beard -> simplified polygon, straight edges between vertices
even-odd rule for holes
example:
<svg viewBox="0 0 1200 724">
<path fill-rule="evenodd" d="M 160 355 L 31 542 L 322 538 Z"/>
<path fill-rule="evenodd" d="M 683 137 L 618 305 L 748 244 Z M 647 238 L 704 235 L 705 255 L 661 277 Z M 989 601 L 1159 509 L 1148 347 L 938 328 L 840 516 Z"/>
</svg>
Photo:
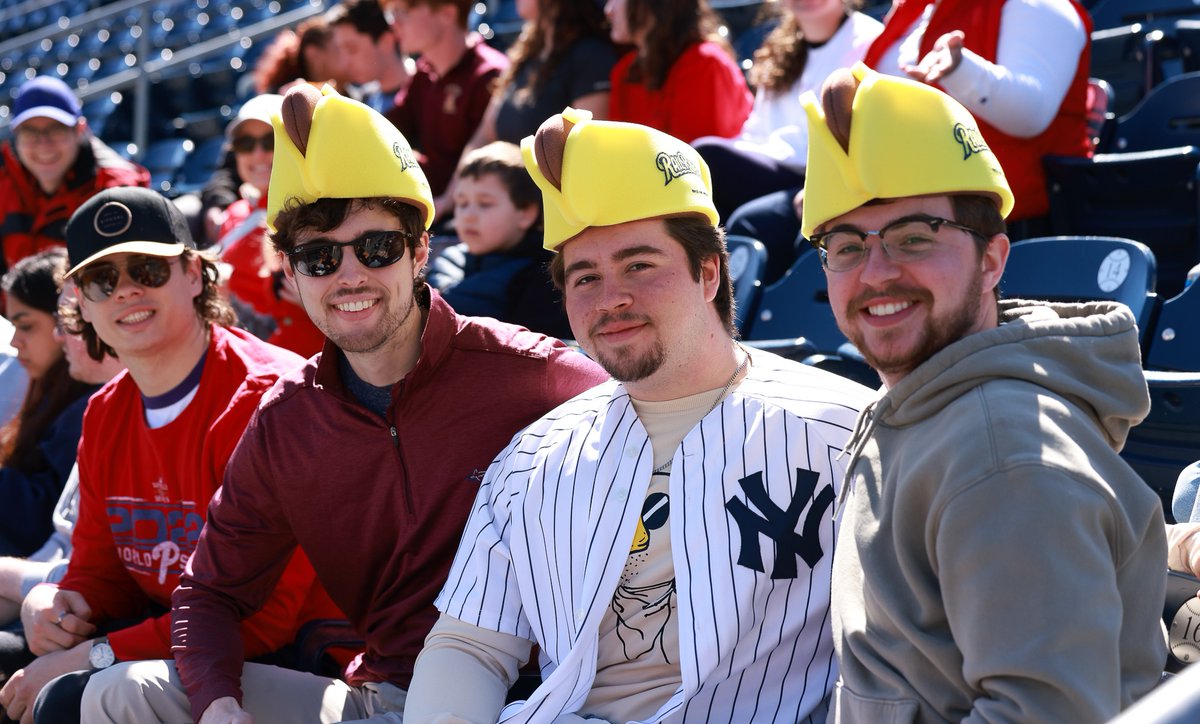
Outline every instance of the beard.
<svg viewBox="0 0 1200 724">
<path fill-rule="evenodd" d="M 337 327 L 331 323 L 329 317 L 323 316 L 318 319 L 310 315 L 318 329 L 339 348 L 344 352 L 353 353 L 370 353 L 378 350 L 394 340 L 395 336 L 412 314 L 417 305 L 415 299 L 411 298 L 397 308 L 389 308 L 390 298 L 386 293 L 379 298 L 377 305 L 383 308 L 378 322 L 370 328 L 348 330 Z M 363 288 L 344 291 L 340 296 L 349 296 L 363 292 Z M 336 296 L 328 303 L 333 304 L 338 301 Z"/>
<path fill-rule="evenodd" d="M 658 371 L 664 363 L 666 355 L 661 339 L 655 339 L 649 348 L 638 355 L 628 348 L 619 349 L 615 351 L 589 350 L 591 356 L 613 379 L 625 383 L 643 380 Z M 601 319 L 592 326 L 588 337 L 595 339 L 598 330 L 605 324 L 617 321 L 625 321 L 650 322 L 647 319 L 633 315 L 613 315 Z"/>
<path fill-rule="evenodd" d="M 939 351 L 969 334 L 977 321 L 981 305 L 982 274 L 976 273 L 971 280 L 962 303 L 951 309 L 947 314 L 940 317 L 929 316 L 925 321 L 919 337 L 912 347 L 887 353 L 887 344 L 881 344 L 877 350 L 870 349 L 860 326 L 842 330 L 873 369 L 882 374 L 899 377 L 909 374 Z M 902 298 L 916 298 L 929 309 L 933 310 L 933 297 L 927 290 L 892 287 L 879 294 L 865 295 L 853 301 L 849 309 L 862 309 L 873 296 L 898 296 Z M 853 312 L 861 316 L 865 312 Z"/>
</svg>

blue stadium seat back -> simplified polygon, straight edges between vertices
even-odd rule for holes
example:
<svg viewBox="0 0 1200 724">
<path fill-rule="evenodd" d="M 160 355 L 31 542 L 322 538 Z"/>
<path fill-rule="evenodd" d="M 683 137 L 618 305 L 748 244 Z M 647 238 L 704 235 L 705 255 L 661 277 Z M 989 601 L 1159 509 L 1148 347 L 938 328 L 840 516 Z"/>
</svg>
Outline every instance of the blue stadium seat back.
<svg viewBox="0 0 1200 724">
<path fill-rule="evenodd" d="M 82 113 L 93 133 L 106 142 L 112 139 L 132 138 L 132 129 L 131 104 L 126 102 L 124 96 L 119 93 L 107 93 L 88 100 L 82 104 Z"/>
<path fill-rule="evenodd" d="M 1181 292 L 1187 272 L 1200 257 L 1197 235 L 1197 167 L 1200 162 L 1200 147 L 1188 146 L 1147 152 L 1099 154 L 1090 159 L 1077 157 L 1047 157 L 1043 160 L 1050 203 L 1052 234 L 1111 236 L 1137 240 L 1151 247 L 1157 262 L 1157 292 L 1164 299 Z"/>
<path fill-rule="evenodd" d="M 471 27 L 479 32 L 492 47 L 505 52 L 520 34 L 524 22 L 517 13 L 516 0 L 486 0 L 475 5 L 477 9 L 481 4 L 485 10 L 481 13 L 477 12 L 472 15 L 474 23 Z"/>
<path fill-rule="evenodd" d="M 710 5 L 718 14 L 727 30 L 727 37 L 734 42 L 745 33 L 764 20 L 764 8 L 770 4 L 765 0 L 710 0 Z"/>
<path fill-rule="evenodd" d="M 193 138 L 206 138 L 221 135 L 236 111 L 228 105 L 224 105 L 213 108 L 203 108 L 192 111 L 185 111 L 172 120 L 172 125 L 177 133 Z"/>
<path fill-rule="evenodd" d="M 743 69 L 748 71 L 751 66 L 754 53 L 762 45 L 766 38 L 778 25 L 778 18 L 773 18 L 756 22 L 738 34 L 733 40 L 733 45 L 736 56 Z"/>
<path fill-rule="evenodd" d="M 137 146 L 132 140 L 126 139 L 114 139 L 106 142 L 116 153 L 127 160 L 135 160 L 137 155 Z"/>
<path fill-rule="evenodd" d="M 176 193 L 198 193 L 207 184 L 213 173 L 222 163 L 224 156 L 225 140 L 224 135 L 211 137 L 200 142 L 188 155 L 180 169 L 173 187 Z"/>
<path fill-rule="evenodd" d="M 1109 82 L 1100 78 L 1089 78 L 1087 93 L 1087 123 L 1094 153 L 1104 153 L 1110 151 L 1116 124 L 1116 116 L 1112 109 L 1115 102 L 1115 92 Z"/>
<path fill-rule="evenodd" d="M 1145 366 L 1152 369 L 1200 372 L 1200 284 L 1192 283 L 1180 294 L 1163 302 L 1149 344 Z"/>
<path fill-rule="evenodd" d="M 195 147 L 194 141 L 184 138 L 170 138 L 152 142 L 146 149 L 140 163 L 151 172 L 151 187 L 160 192 L 170 196 L 175 195 L 174 185 L 178 174 L 188 155 Z"/>
<path fill-rule="evenodd" d="M 1173 33 L 1174 38 L 1181 61 L 1181 71 L 1185 73 L 1200 71 L 1200 19 L 1182 19 L 1175 22 Z"/>
<path fill-rule="evenodd" d="M 1090 9 L 1094 30 L 1102 30 L 1130 24 L 1175 19 L 1183 17 L 1196 17 L 1198 12 L 1197 4 L 1192 0 L 1103 0 Z"/>
<path fill-rule="evenodd" d="M 762 282 L 767 260 L 767 250 L 761 242 L 750 237 L 737 235 L 729 235 L 726 240 L 729 257 L 729 269 L 733 287 L 733 294 L 735 305 L 735 320 L 744 337 L 746 336 L 754 315 L 762 288 Z"/>
<path fill-rule="evenodd" d="M 1200 71 L 1177 76 L 1155 87 L 1132 111 L 1118 119 L 1114 133 L 1112 150 L 1118 152 L 1145 151 L 1191 145 L 1200 146 Z"/>
<path fill-rule="evenodd" d="M 1067 302 L 1103 300 L 1121 302 L 1130 308 L 1139 326 L 1139 335 L 1145 346 L 1157 312 L 1156 263 L 1152 250 L 1142 243 L 1128 239 L 1110 237 L 1062 236 L 1030 239 L 1012 244 L 1000 288 L 1004 297 Z"/>
<path fill-rule="evenodd" d="M 1092 31 L 1089 76 L 1105 79 L 1112 86 L 1114 93 L 1113 112 L 1118 116 L 1128 113 L 1150 90 L 1159 79 L 1153 64 L 1155 44 L 1162 41 L 1165 31 L 1174 26 L 1169 20 L 1134 24 Z"/>
<path fill-rule="evenodd" d="M 811 345 L 812 353 L 835 354 L 847 340 L 838 328 L 829 302 L 825 275 L 817 252 L 813 250 L 801 254 L 784 276 L 763 290 L 749 334 L 744 337 L 750 340 L 767 340 L 803 338 Z"/>
<path fill-rule="evenodd" d="M 1145 371 L 1151 402 L 1150 413 L 1143 422 L 1131 429 L 1120 455 L 1158 495 L 1163 502 L 1164 515 L 1169 522 L 1173 521 L 1171 503 L 1179 473 L 1190 464 L 1200 459 L 1200 372 L 1187 372 Z"/>
</svg>

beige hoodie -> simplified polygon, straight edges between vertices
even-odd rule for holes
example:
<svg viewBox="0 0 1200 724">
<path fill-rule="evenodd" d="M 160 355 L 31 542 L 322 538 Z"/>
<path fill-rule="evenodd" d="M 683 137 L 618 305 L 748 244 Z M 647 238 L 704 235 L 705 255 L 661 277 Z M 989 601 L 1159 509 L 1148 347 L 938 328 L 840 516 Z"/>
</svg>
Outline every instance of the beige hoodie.
<svg viewBox="0 0 1200 724">
<path fill-rule="evenodd" d="M 1159 625 L 1165 590 L 1166 545 L 1160 500 L 1117 455 L 1130 427 L 1144 418 L 1149 408 L 1133 317 L 1126 307 L 1112 303 L 1048 304 L 1001 301 L 1001 325 L 948 346 L 899 382 L 860 417 L 846 483 L 850 486 L 834 563 L 833 632 L 842 675 L 837 694 L 838 722 L 980 721 L 1098 722 L 1107 720 L 1149 690 L 1158 680 L 1167 653 Z"/>
</svg>

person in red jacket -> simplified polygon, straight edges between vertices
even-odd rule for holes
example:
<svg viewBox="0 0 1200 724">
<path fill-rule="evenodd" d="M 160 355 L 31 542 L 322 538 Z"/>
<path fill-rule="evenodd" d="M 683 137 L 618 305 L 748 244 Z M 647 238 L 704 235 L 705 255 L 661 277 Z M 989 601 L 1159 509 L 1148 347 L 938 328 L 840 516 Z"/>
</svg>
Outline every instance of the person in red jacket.
<svg viewBox="0 0 1200 724">
<path fill-rule="evenodd" d="M 78 99 L 67 85 L 57 78 L 39 76 L 22 85 L 12 107 L 13 139 L 0 147 L 0 244 L 4 252 L 0 259 L 0 274 L 25 257 L 52 246 L 63 246 L 66 221 L 82 203 L 102 189 L 119 186 L 149 186 L 150 176 L 148 170 L 126 160 L 90 133 Z"/>
<path fill-rule="evenodd" d="M 220 486 L 228 459 L 262 396 L 281 376 L 304 363 L 302 358 L 228 326 L 233 314 L 217 292 L 215 263 L 198 255 L 182 213 L 168 200 L 149 189 L 119 188 L 102 191 L 80 207 L 65 228 L 72 278 L 79 291 L 79 318 L 63 320 L 83 337 L 93 358 L 112 353 L 128 368 L 95 394 L 85 414 L 78 458 L 81 497 L 71 562 L 61 583 L 37 585 L 24 600 L 21 617 L 30 651 L 39 657 L 12 676 L 0 694 L 0 702 L 12 718 L 31 722 L 30 705 L 48 680 L 73 671 L 81 673 L 57 679 L 39 698 L 39 720 L 61 722 L 78 720 L 80 698 L 88 677 L 116 662 L 171 656 L 170 597 L 194 552 L 209 504 Z M 264 581 L 266 604 L 234 634 L 250 658 L 266 655 L 293 641 L 299 627 L 310 619 L 343 617 L 316 583 L 309 561 L 301 554 L 283 557 L 275 574 Z"/>
<path fill-rule="evenodd" d="M 189 567 L 173 597 L 175 661 L 123 664 L 90 680 L 82 711 L 87 722 L 249 721 L 333 721 L 402 713 L 416 657 L 438 614 L 432 603 L 447 575 L 484 472 L 512 435 L 558 405 L 607 379 L 600 367 L 559 341 L 489 318 L 459 316 L 423 279 L 435 204 L 427 181 L 405 137 L 379 113 L 332 90 L 298 86 L 285 95 L 282 117 L 275 117 L 275 155 L 268 202 L 268 225 L 308 315 L 328 339 L 322 353 L 284 377 L 264 398 L 231 460 L 221 494 L 215 500 Z M 298 548 L 308 555 L 321 582 L 365 642 L 365 651 L 338 680 L 245 662 L 237 623 L 261 608 L 284 560 Z"/>
<path fill-rule="evenodd" d="M 1041 158 L 1046 155 L 1087 156 L 1092 153 L 1086 121 L 1086 97 L 1090 59 L 1091 18 L 1078 0 L 896 0 L 878 37 L 866 53 L 865 64 L 883 73 L 909 77 L 935 86 L 963 104 L 979 122 L 980 132 L 1005 170 L 1017 202 L 1008 223 L 1045 216 L 1050 210 Z"/>
<path fill-rule="evenodd" d="M 612 87 L 609 114 L 611 120 L 647 125 L 689 143 L 703 136 L 733 137 L 740 131 L 752 108 L 753 96 L 727 42 L 717 32 L 719 18 L 706 0 L 606 0 L 605 13 L 611 24 L 610 38 L 619 45 L 631 44 L 635 47 L 618 60 L 610 75 Z"/>
<path fill-rule="evenodd" d="M 293 285 L 284 278 L 281 261 L 267 239 L 266 213 L 268 190 L 274 154 L 271 115 L 279 113 L 283 97 L 276 94 L 263 94 L 247 100 L 226 128 L 227 147 L 234 156 L 238 174 L 244 180 L 239 189 L 240 198 L 229 205 L 225 211 L 217 244 L 221 260 L 231 266 L 227 288 L 241 327 L 254 331 L 269 342 L 307 357 L 319 352 L 324 343 L 324 336 L 312 323 L 301 306 Z"/>
</svg>

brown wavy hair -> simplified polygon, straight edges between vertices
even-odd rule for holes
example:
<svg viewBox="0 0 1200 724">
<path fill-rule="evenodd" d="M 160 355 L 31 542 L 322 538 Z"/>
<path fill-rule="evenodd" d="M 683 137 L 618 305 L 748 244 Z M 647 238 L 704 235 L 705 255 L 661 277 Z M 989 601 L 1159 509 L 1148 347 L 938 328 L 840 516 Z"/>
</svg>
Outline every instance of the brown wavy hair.
<svg viewBox="0 0 1200 724">
<path fill-rule="evenodd" d="M 253 72 L 256 92 L 260 94 L 277 92 L 279 88 L 299 78 L 307 80 L 325 81 L 330 79 L 311 78 L 312 70 L 307 67 L 305 52 L 309 47 L 325 48 L 332 40 L 332 28 L 324 17 L 318 16 L 304 21 L 294 30 L 286 29 L 280 32 L 264 51 Z"/>
<path fill-rule="evenodd" d="M 753 54 L 754 63 L 749 74 L 749 81 L 752 86 L 774 93 L 786 91 L 799 79 L 807 63 L 808 48 L 798 23 L 792 13 L 778 10 L 775 3 L 762 8 L 768 16 L 759 19 L 763 23 L 771 16 L 782 16 L 778 25 L 768 34 L 763 43 Z M 862 0 L 843 0 L 846 16 L 862 6 Z"/>
<path fill-rule="evenodd" d="M 626 77 L 627 82 L 643 84 L 652 91 L 662 88 L 673 65 L 690 45 L 704 40 L 719 43 L 732 58 L 735 54 L 728 41 L 719 34 L 721 18 L 710 6 L 708 0 L 628 0 L 626 7 L 627 22 L 631 30 L 649 28 Z"/>
<path fill-rule="evenodd" d="M 66 408 L 89 390 L 90 386 L 69 377 L 69 366 L 65 356 L 61 354 L 41 378 L 30 380 L 22 405 L 14 418 L 0 428 L 0 467 L 10 467 L 28 473 L 36 472 L 46 466 L 47 462 L 38 445 L 40 438 Z M 48 312 L 55 307 L 69 267 L 68 256 L 64 248 L 55 248 L 21 259 L 3 278 L 2 288 L 5 294 L 32 308 Z"/>
<path fill-rule="evenodd" d="M 201 267 L 202 292 L 193 299 L 193 305 L 198 316 L 203 323 L 224 326 L 233 326 L 236 320 L 236 313 L 220 292 L 218 267 L 214 258 L 192 249 L 186 249 L 178 258 L 181 270 L 186 270 L 192 259 L 199 259 Z M 68 332 L 78 335 L 84 340 L 89 356 L 96 361 L 102 361 L 106 355 L 117 358 L 118 352 L 100 338 L 91 323 L 84 320 L 78 309 L 65 306 L 59 310 L 60 321 Z"/>
<path fill-rule="evenodd" d="M 516 89 L 518 100 L 537 92 L 551 75 L 573 43 L 581 37 L 592 36 L 608 42 L 606 23 L 601 6 L 591 0 L 538 0 L 538 19 L 525 22 L 520 36 L 508 52 L 510 65 L 497 81 L 495 93 L 502 94 L 526 65 L 537 60 L 549 48 L 549 52 L 541 66 L 525 86 Z"/>
</svg>

